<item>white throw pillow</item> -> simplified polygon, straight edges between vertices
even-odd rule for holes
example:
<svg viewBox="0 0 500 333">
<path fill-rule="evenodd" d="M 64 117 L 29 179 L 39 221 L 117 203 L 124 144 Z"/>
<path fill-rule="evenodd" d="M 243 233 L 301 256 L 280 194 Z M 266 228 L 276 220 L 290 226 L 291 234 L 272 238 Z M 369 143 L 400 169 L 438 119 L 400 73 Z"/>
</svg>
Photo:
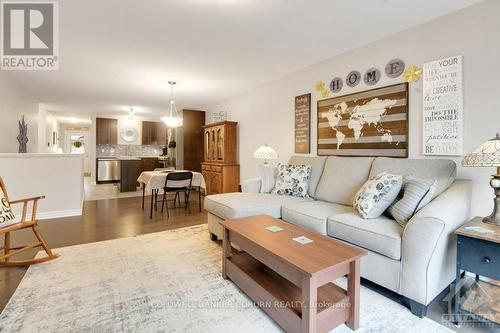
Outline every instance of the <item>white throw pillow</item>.
<svg viewBox="0 0 500 333">
<path fill-rule="evenodd" d="M 401 226 L 405 227 L 407 223 L 415 213 L 429 203 L 435 190 L 436 184 L 436 180 L 423 178 L 412 175 L 406 175 L 403 179 L 403 186 L 398 196 L 395 201 L 387 210 L 386 215 L 387 215 L 395 219 Z"/>
<path fill-rule="evenodd" d="M 16 220 L 14 215 L 11 209 L 11 207 L 2 189 L 0 187 L 0 228 L 3 228 L 17 223 L 20 222 Z"/>
<path fill-rule="evenodd" d="M 275 185 L 271 193 L 276 194 L 283 195 L 287 195 L 299 197 L 308 198 L 308 186 L 312 169 L 311 165 L 294 165 L 278 164 L 278 173 Z"/>
<path fill-rule="evenodd" d="M 270 193 L 274 187 L 276 182 L 278 172 L 278 168 L 276 167 L 268 166 L 264 165 L 260 165 L 259 168 L 259 173 L 261 180 L 261 188 L 260 192 L 263 193 Z"/>
<path fill-rule="evenodd" d="M 402 176 L 390 174 L 384 172 L 379 174 L 373 179 L 366 181 L 357 193 L 353 201 L 353 205 L 358 211 L 363 218 L 377 218 L 392 204 L 400 192 L 402 185 Z"/>
</svg>

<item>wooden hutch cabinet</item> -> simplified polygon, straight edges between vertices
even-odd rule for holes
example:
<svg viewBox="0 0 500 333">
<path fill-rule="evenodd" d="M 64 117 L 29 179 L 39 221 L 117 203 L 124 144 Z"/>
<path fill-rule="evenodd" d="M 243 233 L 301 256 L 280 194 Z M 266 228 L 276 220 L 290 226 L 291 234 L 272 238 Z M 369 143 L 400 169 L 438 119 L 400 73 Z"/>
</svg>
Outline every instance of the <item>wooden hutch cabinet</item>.
<svg viewBox="0 0 500 333">
<path fill-rule="evenodd" d="M 240 173 L 239 164 L 237 164 L 237 122 L 226 121 L 203 126 L 204 130 L 204 162 L 202 162 L 202 173 L 205 179 L 207 187 L 206 190 L 208 195 L 238 191 Z"/>
</svg>

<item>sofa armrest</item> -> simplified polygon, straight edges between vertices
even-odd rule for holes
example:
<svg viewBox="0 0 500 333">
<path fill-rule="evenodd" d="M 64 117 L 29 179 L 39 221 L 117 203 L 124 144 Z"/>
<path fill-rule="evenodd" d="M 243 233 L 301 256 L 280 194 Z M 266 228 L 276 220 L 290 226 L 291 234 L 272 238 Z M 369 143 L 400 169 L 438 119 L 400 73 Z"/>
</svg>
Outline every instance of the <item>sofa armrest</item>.
<svg viewBox="0 0 500 333">
<path fill-rule="evenodd" d="M 450 187 L 413 216 L 404 230 L 402 242 L 402 273 L 400 286 L 401 294 L 424 305 L 429 303 L 446 287 L 455 279 L 456 259 L 456 239 L 453 232 L 470 218 L 470 207 L 472 182 L 468 180 L 456 180 Z"/>
<path fill-rule="evenodd" d="M 241 188 L 242 192 L 251 193 L 259 193 L 261 188 L 261 178 L 251 178 L 253 179 L 248 179 L 243 181 L 241 184 Z"/>
</svg>

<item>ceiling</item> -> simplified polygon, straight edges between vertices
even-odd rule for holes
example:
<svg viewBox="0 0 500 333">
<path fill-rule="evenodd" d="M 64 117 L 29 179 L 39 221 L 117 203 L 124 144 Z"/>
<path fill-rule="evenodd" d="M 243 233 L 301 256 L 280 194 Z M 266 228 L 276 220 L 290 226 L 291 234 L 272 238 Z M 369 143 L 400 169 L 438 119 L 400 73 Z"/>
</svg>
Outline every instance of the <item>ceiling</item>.
<svg viewBox="0 0 500 333">
<path fill-rule="evenodd" d="M 84 114 L 113 114 L 125 112 L 132 104 L 139 114 L 160 116 L 167 109 L 169 94 L 168 80 L 178 81 L 174 93 L 178 108 L 202 108 L 261 84 L 333 56 L 478 2 L 477 0 L 280 0 L 152 0 L 148 1 L 116 0 L 59 0 L 60 67 L 59 71 L 13 71 L 0 73 L 10 77 L 30 93 L 49 110 L 66 113 L 74 117 Z"/>
</svg>

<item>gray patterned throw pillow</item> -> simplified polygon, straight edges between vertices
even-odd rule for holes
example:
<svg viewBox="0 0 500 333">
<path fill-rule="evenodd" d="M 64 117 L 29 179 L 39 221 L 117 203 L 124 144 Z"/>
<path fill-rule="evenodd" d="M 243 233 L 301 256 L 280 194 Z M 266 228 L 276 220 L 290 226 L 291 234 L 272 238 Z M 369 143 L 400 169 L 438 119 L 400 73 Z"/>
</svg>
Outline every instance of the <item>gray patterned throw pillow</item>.
<svg viewBox="0 0 500 333">
<path fill-rule="evenodd" d="M 415 213 L 429 203 L 435 190 L 436 184 L 436 180 L 432 179 L 427 179 L 412 175 L 405 175 L 403 181 L 403 187 L 395 201 L 387 210 L 386 215 L 387 215 L 393 218 L 404 228 L 408 222 Z"/>
<path fill-rule="evenodd" d="M 309 181 L 312 169 L 311 165 L 294 165 L 278 164 L 278 173 L 275 185 L 271 193 L 276 194 L 283 195 L 287 195 L 299 197 L 308 198 L 308 191 Z"/>
<path fill-rule="evenodd" d="M 353 205 L 358 211 L 363 218 L 367 219 L 379 217 L 394 201 L 401 189 L 403 176 L 390 174 L 384 172 L 379 174 L 373 179 L 366 181 L 357 193 L 353 201 Z"/>
</svg>

